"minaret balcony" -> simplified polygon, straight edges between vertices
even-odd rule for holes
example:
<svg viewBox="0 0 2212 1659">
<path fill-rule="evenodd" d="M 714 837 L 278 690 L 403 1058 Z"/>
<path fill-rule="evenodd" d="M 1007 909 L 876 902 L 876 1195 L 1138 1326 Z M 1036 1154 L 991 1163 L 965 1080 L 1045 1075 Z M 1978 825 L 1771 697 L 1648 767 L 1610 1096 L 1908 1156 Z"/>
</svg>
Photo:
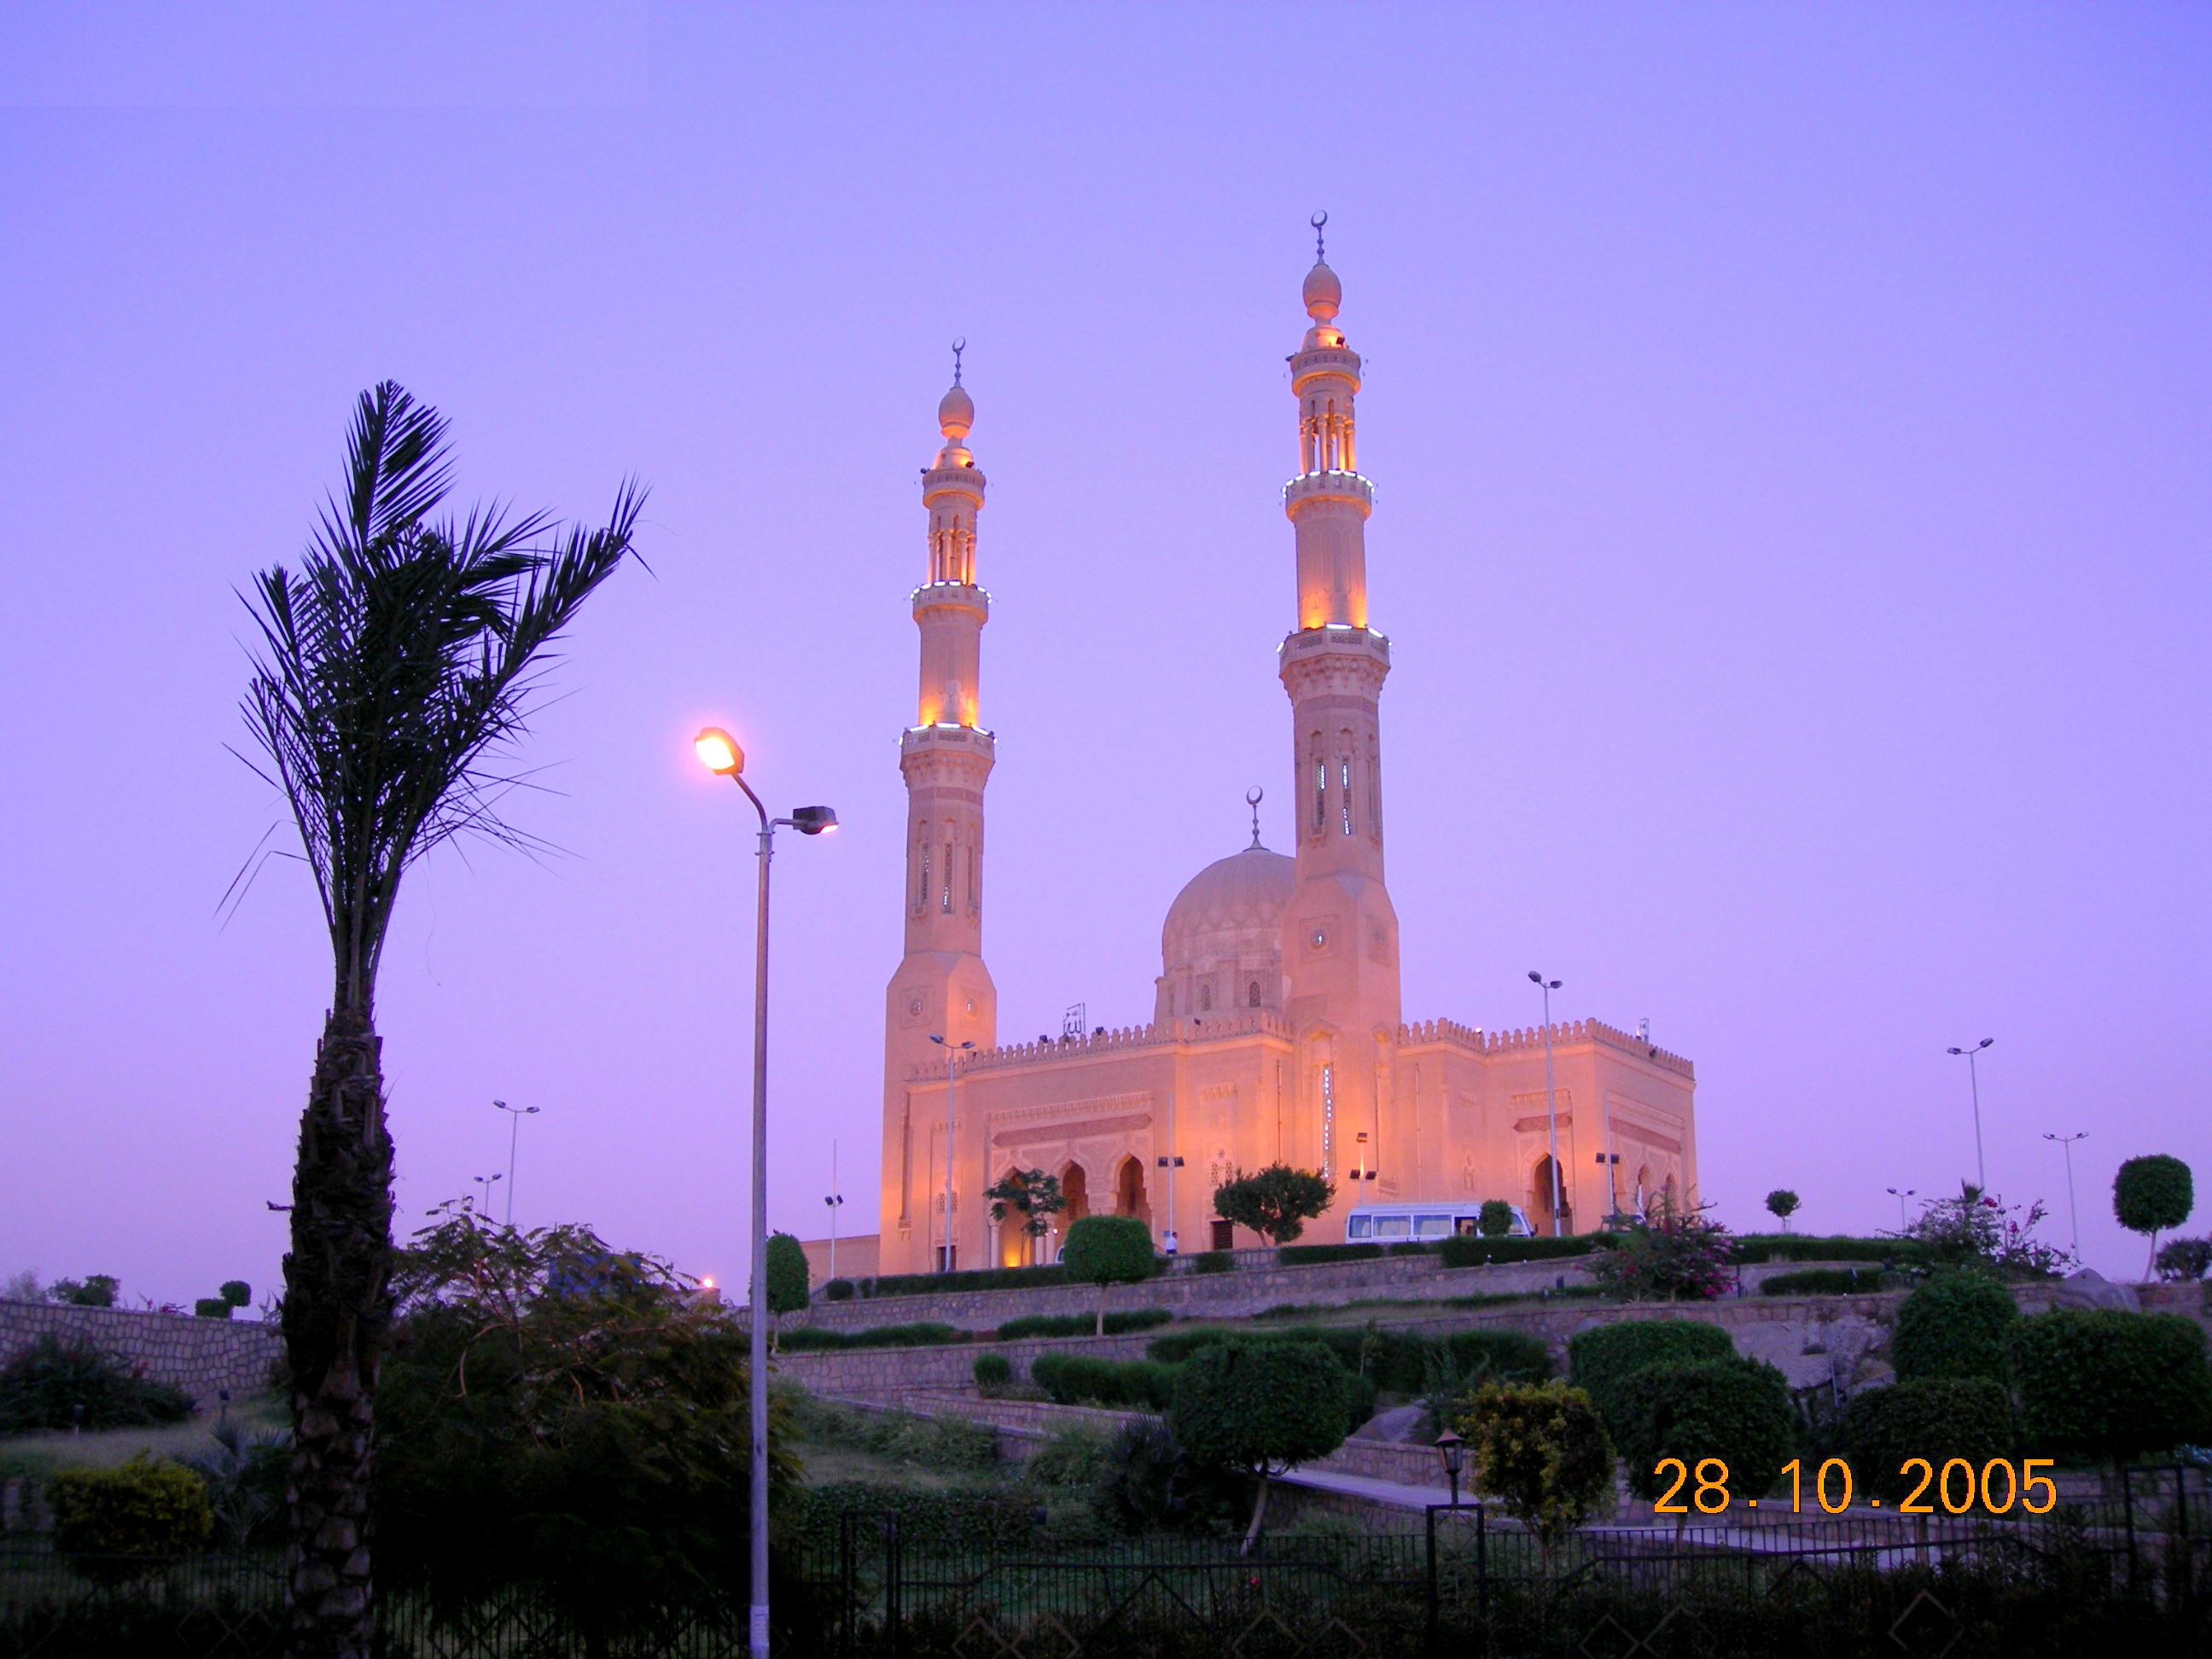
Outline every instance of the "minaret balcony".
<svg viewBox="0 0 2212 1659">
<path fill-rule="evenodd" d="M 1294 395 L 1302 392 L 1307 381 L 1317 376 L 1333 375 L 1349 380 L 1355 393 L 1358 388 L 1361 360 L 1358 355 L 1347 347 L 1318 345 L 1292 355 L 1289 359 Z"/>
<path fill-rule="evenodd" d="M 1389 638 L 1370 629 L 1352 624 L 1328 623 L 1288 635 L 1278 647 L 1279 665 L 1285 668 L 1295 663 L 1319 659 L 1360 658 L 1378 663 L 1387 669 L 1390 661 Z"/>
<path fill-rule="evenodd" d="M 1299 474 L 1282 486 L 1282 497 L 1286 511 L 1294 517 L 1298 507 L 1308 501 L 1321 500 L 1348 501 L 1370 511 L 1374 501 L 1374 487 L 1370 480 L 1353 471 L 1326 470 Z"/>
<path fill-rule="evenodd" d="M 965 610 L 987 620 L 992 599 L 988 591 L 978 585 L 951 582 L 935 582 L 918 586 L 909 594 L 913 616 L 918 622 L 928 612 L 939 610 Z"/>
<path fill-rule="evenodd" d="M 902 758 L 921 754 L 973 754 L 987 761 L 994 758 L 994 734 L 989 729 L 947 722 L 908 726 L 900 736 Z"/>
</svg>

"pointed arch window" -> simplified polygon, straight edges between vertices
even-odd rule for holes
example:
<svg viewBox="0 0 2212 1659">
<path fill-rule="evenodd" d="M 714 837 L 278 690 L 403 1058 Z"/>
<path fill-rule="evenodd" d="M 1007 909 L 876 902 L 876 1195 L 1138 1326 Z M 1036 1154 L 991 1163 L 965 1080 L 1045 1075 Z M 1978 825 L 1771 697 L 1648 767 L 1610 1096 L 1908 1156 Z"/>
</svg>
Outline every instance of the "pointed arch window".
<svg viewBox="0 0 2212 1659">
<path fill-rule="evenodd" d="M 1313 833 L 1319 834 L 1326 823 L 1328 783 L 1328 769 L 1320 734 L 1316 732 L 1311 734 L 1310 742 L 1313 767 Z"/>
<path fill-rule="evenodd" d="M 944 844 L 944 862 L 942 874 L 941 911 L 949 915 L 953 910 L 953 875 L 954 863 L 952 842 L 949 837 Z"/>
<path fill-rule="evenodd" d="M 1352 733 L 1347 730 L 1340 734 L 1339 768 L 1340 775 L 1340 809 L 1341 834 L 1347 836 L 1353 833 L 1352 777 L 1353 764 Z"/>
<path fill-rule="evenodd" d="M 917 854 L 919 861 L 919 879 L 914 908 L 918 915 L 926 906 L 929 898 L 931 878 L 930 855 L 930 831 L 927 821 L 924 819 L 920 824 L 917 842 Z"/>
<path fill-rule="evenodd" d="M 1260 982 L 1256 980 L 1250 981 L 1248 989 L 1248 1006 L 1257 1009 L 1261 1006 L 1261 990 Z"/>
<path fill-rule="evenodd" d="M 1199 988 L 1198 1000 L 1198 1012 L 1211 1012 L 1212 1006 L 1212 988 L 1210 984 L 1202 983 Z"/>
</svg>

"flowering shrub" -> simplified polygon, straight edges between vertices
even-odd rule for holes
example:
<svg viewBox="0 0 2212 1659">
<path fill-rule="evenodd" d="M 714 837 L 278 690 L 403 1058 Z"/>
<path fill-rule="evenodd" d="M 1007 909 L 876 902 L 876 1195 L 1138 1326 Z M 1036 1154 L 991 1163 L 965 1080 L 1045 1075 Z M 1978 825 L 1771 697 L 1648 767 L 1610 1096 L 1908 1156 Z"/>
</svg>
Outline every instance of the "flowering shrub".
<svg viewBox="0 0 2212 1659">
<path fill-rule="evenodd" d="M 1649 1216 L 1619 1233 L 1614 1249 L 1595 1254 L 1589 1265 L 1592 1276 L 1600 1285 L 1632 1299 L 1711 1299 L 1721 1297 L 1733 1282 L 1733 1241 L 1727 1227 L 1697 1211 L 1678 1212 L 1662 1199 L 1656 1201 Z"/>
<path fill-rule="evenodd" d="M 2075 1265 L 2071 1253 L 2034 1237 L 2034 1230 L 2045 1218 L 2046 1207 L 2039 1200 L 2027 1205 L 2004 1205 L 1971 1183 L 1964 1183 L 1958 1198 L 1930 1201 L 1911 1224 L 1894 1237 L 1918 1243 L 1935 1263 L 1950 1265 L 1980 1263 L 2014 1276 L 2050 1277 L 2061 1273 Z"/>
</svg>

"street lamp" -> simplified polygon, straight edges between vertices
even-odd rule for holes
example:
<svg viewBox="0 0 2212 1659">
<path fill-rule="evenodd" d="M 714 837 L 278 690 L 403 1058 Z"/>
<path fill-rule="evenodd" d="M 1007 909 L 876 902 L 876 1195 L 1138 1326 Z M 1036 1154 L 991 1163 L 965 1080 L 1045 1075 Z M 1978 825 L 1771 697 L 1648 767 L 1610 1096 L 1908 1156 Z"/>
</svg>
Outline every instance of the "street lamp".
<svg viewBox="0 0 2212 1659">
<path fill-rule="evenodd" d="M 1563 981 L 1546 978 L 1539 970 L 1530 970 L 1527 977 L 1538 985 L 1543 993 L 1545 1067 L 1549 1140 L 1549 1163 L 1552 1192 L 1552 1217 L 1555 1238 L 1563 1233 L 1555 1091 L 1553 1075 L 1553 1038 L 1549 1009 L 1549 992 L 1561 988 Z"/>
<path fill-rule="evenodd" d="M 940 1271 L 951 1273 L 954 1267 L 953 1243 L 954 1148 L 956 1069 L 958 1053 L 973 1050 L 976 1046 L 971 1040 L 951 1044 L 944 1035 L 932 1034 L 930 1041 L 946 1049 L 947 1101 L 945 1127 L 945 1172 L 943 1198 L 944 1216 Z"/>
<path fill-rule="evenodd" d="M 1988 1191 L 1978 1103 L 1978 1072 L 1976 1063 L 1979 1053 L 1993 1045 L 1994 1038 L 1985 1037 L 1971 1048 L 1952 1047 L 1946 1049 L 1948 1055 L 1967 1057 L 1969 1064 L 1978 1160 L 1978 1188 L 1984 1194 Z"/>
<path fill-rule="evenodd" d="M 2065 1157 L 2069 1206 L 2069 1221 L 2072 1237 L 2072 1252 L 2078 1267 L 2080 1259 L 2078 1228 L 2078 1212 L 2075 1207 L 2075 1186 L 2071 1166 L 2070 1150 L 2073 1143 L 2086 1137 L 2087 1131 L 2063 1135 L 2046 1132 L 2042 1138 L 2061 1145 Z"/>
<path fill-rule="evenodd" d="M 1459 1481 L 1463 1465 L 1464 1443 L 1463 1437 L 1448 1429 L 1433 1442 L 1449 1482 L 1451 1508 L 1459 1507 Z"/>
<path fill-rule="evenodd" d="M 1157 1165 L 1167 1170 L 1167 1223 L 1164 1243 L 1166 1254 L 1171 1256 L 1178 1253 L 1179 1241 L 1176 1231 L 1174 1191 L 1175 1170 L 1184 1166 L 1185 1160 L 1181 1155 L 1161 1155 L 1157 1158 Z"/>
<path fill-rule="evenodd" d="M 836 1279 L 836 1249 L 839 1212 L 845 1200 L 841 1193 L 835 1190 L 838 1187 L 836 1142 L 833 1137 L 832 1148 L 832 1192 L 823 1197 L 830 1218 L 829 1279 Z"/>
<path fill-rule="evenodd" d="M 769 1650 L 768 1473 L 766 1310 L 767 1174 L 767 1058 L 770 874 L 775 828 L 788 825 L 811 837 L 837 826 L 836 814 L 827 806 L 799 807 L 787 818 L 770 819 L 757 794 L 743 777 L 744 751 L 727 732 L 708 726 L 695 738 L 695 752 L 708 770 L 731 778 L 744 793 L 758 817 L 752 1120 L 751 1265 L 749 1310 L 750 1522 L 750 1607 L 748 1652 L 755 1659 L 766 1659 Z"/>
<path fill-rule="evenodd" d="M 1601 1152 L 1595 1155 L 1595 1164 L 1607 1170 L 1608 1193 L 1607 1212 L 1605 1221 L 1608 1228 L 1615 1226 L 1619 1221 L 1617 1167 L 1620 1160 L 1618 1152 Z"/>
<path fill-rule="evenodd" d="M 511 1106 L 503 1100 L 495 1099 L 492 1103 L 495 1108 L 511 1116 L 510 1160 L 507 1177 L 507 1188 L 506 1224 L 511 1229 L 514 1218 L 514 1176 L 516 1149 L 520 1116 L 538 1115 L 541 1109 L 535 1105 L 519 1108 Z"/>
<path fill-rule="evenodd" d="M 1900 1207 L 1900 1230 L 1909 1226 L 1906 1200 L 1917 1195 L 1917 1189 L 1900 1189 L 1891 1186 L 1886 1189 L 1892 1195 L 1898 1197 Z"/>
<path fill-rule="evenodd" d="M 471 1180 L 480 1188 L 478 1213 L 488 1216 L 493 1187 L 501 1180 L 500 1174 L 494 1173 L 489 1176 L 480 1175 L 473 1176 Z"/>
</svg>

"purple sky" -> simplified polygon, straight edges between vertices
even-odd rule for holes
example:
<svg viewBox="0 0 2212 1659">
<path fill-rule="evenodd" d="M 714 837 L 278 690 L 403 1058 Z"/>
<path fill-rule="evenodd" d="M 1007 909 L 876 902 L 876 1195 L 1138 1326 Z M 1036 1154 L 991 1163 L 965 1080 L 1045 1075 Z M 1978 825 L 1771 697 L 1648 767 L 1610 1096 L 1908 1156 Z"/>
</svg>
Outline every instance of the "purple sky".
<svg viewBox="0 0 2212 1659">
<path fill-rule="evenodd" d="M 2074 1130 L 2086 1251 L 2107 1273 L 2142 1267 L 2107 1199 L 2119 1158 L 2168 1150 L 2209 1182 L 2207 544 L 2212 489 L 2212 14 L 2199 7 L 593 9 L 13 7 L 0 25 L 0 489 L 9 551 L 0 705 L 0 1272 L 111 1273 L 156 1299 L 276 1283 L 296 1120 L 327 990 L 328 952 L 303 872 L 274 865 L 226 927 L 217 901 L 277 809 L 236 760 L 245 578 L 301 548 L 360 388 L 390 375 L 453 417 L 460 491 L 603 515 L 625 471 L 653 485 L 644 554 L 586 613 L 528 751 L 560 790 L 516 811 L 569 856 L 440 855 L 409 878 L 380 988 L 404 1228 L 507 1160 L 495 1096 L 544 1109 L 523 1131 L 517 1220 L 577 1219 L 722 1278 L 743 1270 L 751 870 L 743 800 L 692 763 L 689 736 L 710 718 L 739 732 L 772 804 L 833 803 L 848 829 L 778 860 L 773 1222 L 817 1233 L 837 1136 L 851 1231 L 872 1230 L 883 987 L 899 951 L 900 726 L 911 717 L 924 465 L 953 335 L 964 333 L 983 470 L 984 721 L 997 730 L 985 936 L 1006 1037 L 1149 1017 L 1161 916 L 1182 880 L 1245 840 L 1244 789 L 1261 782 L 1279 847 L 1289 757 L 1272 648 L 1292 621 L 1291 538 L 1275 494 L 1295 455 L 1285 370 L 1318 208 L 1361 353 L 1372 614 L 1397 662 L 1383 707 L 1407 1017 L 1532 1023 L 1531 966 L 1565 978 L 1559 1014 L 1634 1022 L 1697 1060 L 1704 1194 L 1740 1226 L 1787 1184 L 1815 1231 L 1895 1225 L 1888 1185 L 1946 1189 L 1973 1169 L 1966 1076 L 1944 1047 L 1993 1035 L 1982 1091 L 1992 1182 L 2067 1218 L 2056 1130 Z"/>
</svg>

